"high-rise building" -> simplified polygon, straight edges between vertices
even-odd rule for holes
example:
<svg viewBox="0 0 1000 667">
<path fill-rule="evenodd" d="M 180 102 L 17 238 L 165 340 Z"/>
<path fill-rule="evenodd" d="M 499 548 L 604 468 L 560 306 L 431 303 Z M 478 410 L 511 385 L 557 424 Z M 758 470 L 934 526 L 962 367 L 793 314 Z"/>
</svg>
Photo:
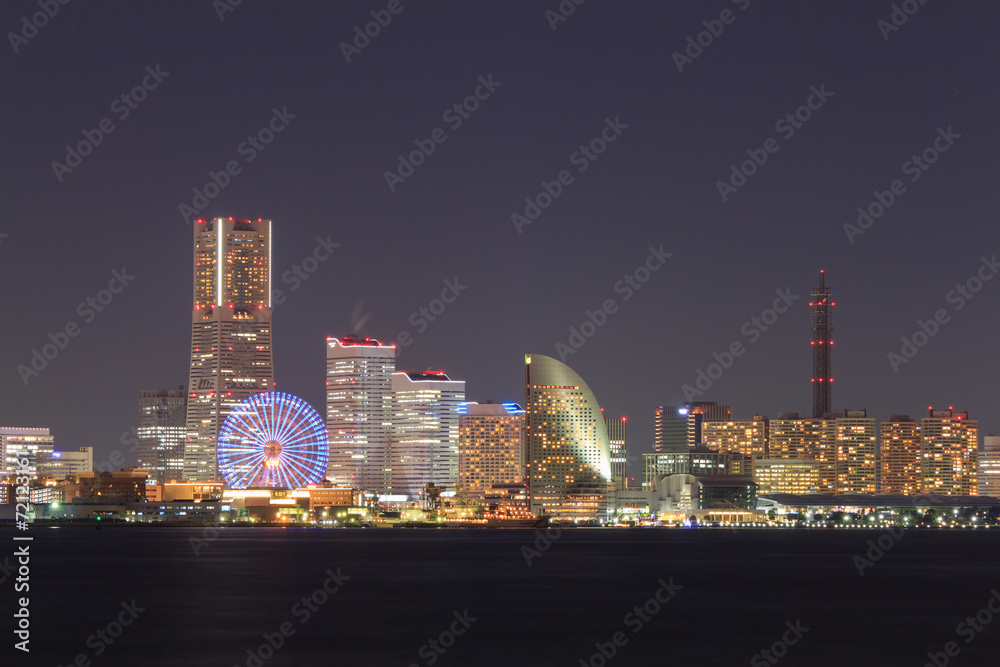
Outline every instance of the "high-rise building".
<svg viewBox="0 0 1000 667">
<path fill-rule="evenodd" d="M 843 416 L 838 416 L 835 421 L 837 450 L 836 457 L 837 481 L 837 494 L 862 494 L 875 495 L 877 490 L 876 445 L 876 422 L 874 418 L 868 418 L 866 410 L 845 410 Z"/>
<path fill-rule="evenodd" d="M 38 428 L 0 427 L 0 454 L 4 463 L 4 471 L 8 472 L 15 471 L 19 474 L 26 474 L 36 476 L 42 473 L 51 460 L 54 449 L 54 439 L 48 428 Z M 21 461 L 27 459 L 28 466 L 22 468 Z"/>
<path fill-rule="evenodd" d="M 817 492 L 822 493 L 835 494 L 837 487 L 837 467 L 836 421 L 827 419 L 801 419 L 797 413 L 779 413 L 778 419 L 770 421 L 769 458 L 804 459 L 816 461 L 818 465 L 818 477 Z"/>
<path fill-rule="evenodd" d="M 801 494 L 816 493 L 819 485 L 819 465 L 816 461 L 804 459 L 768 458 L 754 459 L 753 479 L 758 483 L 758 495 L 779 494 Z"/>
<path fill-rule="evenodd" d="M 425 493 L 427 484 L 432 484 L 450 491 L 456 491 L 458 473 L 459 405 L 465 401 L 465 382 L 452 380 L 443 372 L 423 371 L 397 371 L 391 375 L 392 404 L 389 467 L 389 481 L 392 495 L 403 496 L 415 501 Z"/>
<path fill-rule="evenodd" d="M 494 492 L 493 485 L 512 485 L 521 483 L 523 479 L 523 462 L 522 431 L 524 410 L 516 403 L 494 404 L 463 403 L 459 407 L 458 493 L 469 499 L 482 499 Z"/>
<path fill-rule="evenodd" d="M 728 452 L 737 452 L 746 456 L 766 458 L 768 456 L 769 420 L 764 416 L 756 416 L 748 420 L 708 421 L 702 424 L 702 439 L 705 445 L 710 448 Z"/>
<path fill-rule="evenodd" d="M 660 406 L 656 408 L 654 419 L 654 452 L 678 452 L 687 449 L 687 411 L 681 412 L 681 408 L 674 406 Z"/>
<path fill-rule="evenodd" d="M 881 494 L 899 494 L 915 496 L 922 492 L 921 451 L 921 429 L 920 422 L 913 420 L 907 415 L 891 415 L 889 421 L 880 423 L 881 480 L 880 489 Z"/>
<path fill-rule="evenodd" d="M 335 485 L 375 491 L 379 494 L 388 494 L 390 489 L 388 474 L 389 464 L 389 446 L 392 412 L 391 378 L 395 370 L 396 345 L 384 345 L 377 340 L 349 335 L 342 338 L 327 337 L 326 368 L 326 422 L 330 446 L 330 456 L 327 476 Z"/>
<path fill-rule="evenodd" d="M 923 492 L 928 494 L 969 496 L 978 494 L 978 421 L 968 419 L 968 412 L 955 413 L 950 407 L 946 410 L 935 410 L 929 407 L 929 416 L 921 419 L 921 467 Z"/>
<path fill-rule="evenodd" d="M 627 456 L 626 433 L 627 420 L 624 416 L 619 419 L 605 418 L 605 424 L 608 432 L 611 471 L 613 484 L 617 490 L 624 490 L 627 486 Z"/>
<path fill-rule="evenodd" d="M 687 402 L 679 409 L 679 413 L 687 418 L 686 428 L 687 434 L 686 443 L 688 447 L 696 447 L 703 444 L 703 424 L 710 422 L 728 421 L 732 419 L 732 406 L 718 404 L 714 402 Z"/>
<path fill-rule="evenodd" d="M 92 447 L 82 447 L 77 451 L 53 451 L 49 463 L 41 467 L 40 474 L 53 476 L 59 481 L 83 471 L 92 471 L 94 467 Z"/>
<path fill-rule="evenodd" d="M 164 390 L 147 390 L 139 392 L 139 407 L 137 419 L 137 459 L 139 468 L 148 470 L 152 483 L 163 484 L 169 481 L 179 481 L 184 475 L 183 469 L 186 435 L 187 391 L 182 387 L 178 389 Z"/>
<path fill-rule="evenodd" d="M 991 436 L 983 437 L 983 449 L 979 453 L 978 476 L 978 495 L 1000 498 L 1000 436 Z"/>
<path fill-rule="evenodd" d="M 184 479 L 195 482 L 218 480 L 216 441 L 222 423 L 235 406 L 255 393 L 270 391 L 274 388 L 271 321 L 271 220 L 253 221 L 216 218 L 211 220 L 198 219 L 194 225 L 194 297 L 193 301 L 191 362 L 188 387 L 187 430 L 184 457 Z"/>
<path fill-rule="evenodd" d="M 832 289 L 825 286 L 825 272 L 821 270 L 819 286 L 811 291 L 810 308 L 812 324 L 812 339 L 811 343 L 813 360 L 812 390 L 813 396 L 813 419 L 821 419 L 831 411 L 832 397 L 832 366 L 831 362 L 833 341 L 832 336 L 833 329 L 832 308 L 835 304 L 832 300 Z"/>
<path fill-rule="evenodd" d="M 562 362 L 547 356 L 528 354 L 525 359 L 526 408 L 524 438 L 527 460 L 525 473 L 528 479 L 529 506 L 532 513 L 562 519 L 581 519 L 605 521 L 614 503 L 608 503 L 608 494 L 614 491 L 610 463 L 610 447 L 607 429 L 595 396 L 580 376 Z"/>
</svg>

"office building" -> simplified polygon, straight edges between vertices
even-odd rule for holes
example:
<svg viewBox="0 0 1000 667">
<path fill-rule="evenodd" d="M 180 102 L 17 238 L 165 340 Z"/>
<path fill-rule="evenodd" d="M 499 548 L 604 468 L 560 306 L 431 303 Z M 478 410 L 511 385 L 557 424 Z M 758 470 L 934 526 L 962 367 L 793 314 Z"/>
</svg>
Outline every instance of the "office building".
<svg viewBox="0 0 1000 667">
<path fill-rule="evenodd" d="M 396 345 L 383 345 L 379 340 L 348 335 L 341 338 L 327 337 L 326 364 L 326 419 L 330 448 L 327 478 L 337 486 L 370 490 L 382 494 L 389 494 L 389 446 L 392 410 L 391 378 L 395 370 Z"/>
<path fill-rule="evenodd" d="M 954 412 L 950 406 L 947 410 L 935 410 L 929 407 L 929 416 L 921 419 L 921 466 L 923 493 L 941 495 L 954 495 L 965 496 L 978 494 L 978 421 L 969 419 L 967 412 Z"/>
<path fill-rule="evenodd" d="M 654 420 L 654 452 L 671 452 L 684 451 L 687 447 L 687 412 L 681 412 L 681 408 L 677 406 L 660 406 L 655 409 Z"/>
<path fill-rule="evenodd" d="M 494 486 L 501 485 L 509 486 L 522 483 L 524 454 L 522 444 L 523 408 L 515 403 L 494 404 L 465 403 L 459 406 L 459 447 L 457 491 L 463 498 L 481 500 L 494 492 Z"/>
<path fill-rule="evenodd" d="M 753 478 L 758 483 L 758 495 L 780 494 L 799 494 L 816 493 L 819 485 L 819 465 L 816 461 L 804 459 L 777 458 L 765 459 L 754 459 L 754 467 Z"/>
<path fill-rule="evenodd" d="M 452 380 L 442 371 L 399 371 L 392 374 L 390 382 L 392 402 L 389 468 L 388 472 L 391 494 L 395 496 L 404 496 L 409 500 L 417 500 L 424 497 L 427 485 L 432 484 L 452 492 L 456 490 L 458 476 L 459 404 L 465 402 L 465 382 Z"/>
<path fill-rule="evenodd" d="M 978 474 L 978 495 L 1000 498 L 1000 436 L 991 436 L 983 437 L 983 450 L 979 453 Z"/>
<path fill-rule="evenodd" d="M 271 321 L 271 220 L 253 221 L 216 218 L 211 220 L 198 219 L 193 225 L 194 243 L 192 338 L 183 476 L 189 482 L 219 481 L 215 443 L 221 425 L 236 405 L 255 393 L 272 391 L 274 387 Z"/>
<path fill-rule="evenodd" d="M 833 300 L 832 289 L 825 286 L 825 272 L 821 270 L 819 277 L 819 286 L 812 290 L 809 304 L 812 324 L 812 339 L 811 343 L 813 360 L 812 389 L 813 419 L 821 419 L 831 411 L 832 399 L 832 348 L 833 344 L 832 335 L 833 331 L 832 308 L 835 304 Z"/>
<path fill-rule="evenodd" d="M 54 438 L 50 433 L 48 428 L 42 428 L 0 427 L 0 452 L 4 466 L 4 472 L 14 472 L 36 476 L 44 473 L 44 468 L 49 465 L 54 449 Z M 27 466 L 20 465 L 26 458 Z"/>
<path fill-rule="evenodd" d="M 702 436 L 703 442 L 707 447 L 727 452 L 737 452 L 750 457 L 759 457 L 766 458 L 768 454 L 769 424 L 768 418 L 763 416 L 755 416 L 751 419 L 743 420 L 709 421 L 702 424 Z"/>
<path fill-rule="evenodd" d="M 702 476 L 721 476 L 730 474 L 732 463 L 732 454 L 705 447 L 695 447 L 682 452 L 667 452 L 643 454 L 642 475 L 644 489 L 652 489 L 656 479 L 664 476 L 680 474 Z M 741 460 L 735 469 L 741 473 L 744 469 Z"/>
<path fill-rule="evenodd" d="M 834 494 L 837 486 L 837 460 L 836 421 L 829 419 L 801 419 L 797 413 L 779 413 L 778 419 L 770 421 L 769 458 L 804 459 L 816 461 L 819 469 L 817 492 Z"/>
<path fill-rule="evenodd" d="M 528 482 L 530 510 L 535 514 L 567 520 L 606 521 L 614 502 L 609 503 L 608 493 L 614 493 L 610 464 L 610 445 L 606 426 L 594 394 L 579 375 L 554 358 L 528 353 L 525 357 L 526 410 L 524 435 L 527 460 L 525 472 Z"/>
<path fill-rule="evenodd" d="M 732 420 L 732 407 L 725 405 L 720 405 L 714 402 L 687 402 L 679 409 L 679 413 L 687 418 L 686 428 L 687 434 L 686 443 L 688 447 L 696 447 L 703 444 L 703 428 L 705 423 L 712 422 L 723 422 Z"/>
<path fill-rule="evenodd" d="M 137 419 L 137 454 L 138 466 L 149 471 L 151 483 L 160 484 L 181 479 L 184 473 L 183 468 L 186 434 L 187 391 L 182 387 L 178 389 L 139 391 L 139 409 Z"/>
<path fill-rule="evenodd" d="M 617 490 L 624 490 L 627 486 L 627 457 L 626 434 L 627 418 L 623 417 L 616 419 L 606 418 L 605 423 L 608 433 L 612 480 Z"/>
<path fill-rule="evenodd" d="M 62 480 L 80 472 L 93 470 L 93 447 L 82 447 L 77 451 L 53 451 L 49 462 L 41 467 L 40 474 L 44 476 L 51 476 L 58 480 Z"/>
<path fill-rule="evenodd" d="M 867 410 L 845 410 L 843 416 L 838 416 L 835 421 L 837 450 L 836 457 L 837 479 L 837 494 L 863 494 L 874 495 L 877 491 L 876 443 L 876 423 L 874 418 L 867 418 Z"/>
<path fill-rule="evenodd" d="M 891 415 L 889 421 L 880 423 L 881 482 L 880 487 L 880 494 L 899 494 L 911 496 L 919 495 L 922 491 L 921 423 L 911 419 L 909 415 Z"/>
</svg>

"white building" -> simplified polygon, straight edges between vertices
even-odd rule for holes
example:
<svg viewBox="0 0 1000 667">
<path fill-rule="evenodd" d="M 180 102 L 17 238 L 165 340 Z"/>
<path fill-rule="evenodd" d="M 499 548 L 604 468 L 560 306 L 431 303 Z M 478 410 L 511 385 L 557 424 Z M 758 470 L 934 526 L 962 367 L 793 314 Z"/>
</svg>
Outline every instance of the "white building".
<svg viewBox="0 0 1000 667">
<path fill-rule="evenodd" d="M 48 428 L 0 427 L 0 455 L 4 464 L 3 468 L 5 473 L 16 472 L 20 474 L 39 475 L 40 469 L 46 467 L 51 460 L 54 447 L 54 438 L 50 433 Z M 23 469 L 20 463 L 22 459 L 27 459 L 29 465 Z"/>
<path fill-rule="evenodd" d="M 93 470 L 93 447 L 82 447 L 77 451 L 52 451 L 51 460 L 41 468 L 41 474 L 50 475 L 60 480 L 83 471 Z"/>
<path fill-rule="evenodd" d="M 978 468 L 978 495 L 1000 498 L 1000 436 L 991 436 L 983 437 L 983 450 L 979 453 Z"/>
<path fill-rule="evenodd" d="M 327 477 L 338 486 L 373 490 L 380 494 L 389 494 L 388 458 L 392 411 L 391 378 L 395 370 L 396 345 L 384 345 L 377 340 L 350 335 L 339 339 L 330 336 L 327 340 L 326 367 L 326 420 L 330 449 Z"/>
<path fill-rule="evenodd" d="M 524 411 L 517 403 L 465 403 L 459 406 L 459 462 L 458 491 L 469 498 L 481 499 L 491 492 L 493 485 L 509 485 L 522 482 L 523 476 L 522 422 Z"/>
<path fill-rule="evenodd" d="M 401 371 L 391 375 L 392 405 L 392 429 L 390 441 L 389 474 L 391 495 L 406 496 L 411 500 L 418 499 L 428 483 L 443 487 L 448 491 L 455 491 L 458 477 L 459 403 L 465 402 L 465 381 L 452 381 L 444 372 L 424 371 Z"/>
</svg>

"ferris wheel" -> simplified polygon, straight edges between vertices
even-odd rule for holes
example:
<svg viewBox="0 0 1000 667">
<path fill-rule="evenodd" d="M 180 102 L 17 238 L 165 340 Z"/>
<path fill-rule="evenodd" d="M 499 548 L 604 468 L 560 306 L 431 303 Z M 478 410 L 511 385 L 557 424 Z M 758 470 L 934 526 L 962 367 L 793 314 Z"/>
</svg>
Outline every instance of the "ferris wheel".
<svg viewBox="0 0 1000 667">
<path fill-rule="evenodd" d="M 222 424 L 217 441 L 217 461 L 222 478 L 229 488 L 240 489 L 255 487 L 284 487 L 292 489 L 322 482 L 326 473 L 329 456 L 327 432 L 323 422 L 315 410 L 303 400 L 290 394 L 279 392 L 266 392 L 255 394 L 238 404 Z"/>
</svg>

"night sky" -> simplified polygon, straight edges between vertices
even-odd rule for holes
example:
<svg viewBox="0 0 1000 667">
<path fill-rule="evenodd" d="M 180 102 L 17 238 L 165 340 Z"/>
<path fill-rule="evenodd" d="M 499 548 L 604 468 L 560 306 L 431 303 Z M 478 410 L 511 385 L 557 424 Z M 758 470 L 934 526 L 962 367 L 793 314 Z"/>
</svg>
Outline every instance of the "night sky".
<svg viewBox="0 0 1000 667">
<path fill-rule="evenodd" d="M 997 253 L 1000 46 L 996 40 L 1000 5 L 966 2 L 903 3 L 917 11 L 891 30 L 891 2 L 586 2 L 556 22 L 557 2 L 244 2 L 229 12 L 205 2 L 70 2 L 27 39 L 6 37 L 0 64 L 4 83 L 0 275 L 4 301 L 0 425 L 51 427 L 59 450 L 94 445 L 98 461 L 120 447 L 119 438 L 135 421 L 138 391 L 187 384 L 192 290 L 192 230 L 179 205 L 201 207 L 199 215 L 273 219 L 273 277 L 284 298 L 273 314 L 276 388 L 301 396 L 323 412 L 326 336 L 356 333 L 389 341 L 411 335 L 396 364 L 399 369 L 442 369 L 467 383 L 467 400 L 523 401 L 523 353 L 559 356 L 556 346 L 610 298 L 613 314 L 565 361 L 586 380 L 609 415 L 628 415 L 630 453 L 651 450 L 653 408 L 686 400 L 684 389 L 736 340 L 746 349 L 699 399 L 731 404 L 737 417 L 811 410 L 808 295 L 823 268 L 835 293 L 834 410 L 868 408 L 869 416 L 924 415 L 928 405 L 968 410 L 985 436 L 1000 425 L 996 371 L 999 280 L 986 281 L 970 300 L 954 295 Z M 42 371 L 23 380 L 18 368 L 68 324 L 80 330 Z M 908 362 L 892 365 L 888 356 L 940 309 L 945 321 Z M 645 264 L 652 248 L 671 255 L 628 300 L 619 282 Z M 19 32 L 38 5 L 20 0 L 0 6 L 2 32 Z M 745 324 L 774 304 L 777 289 L 799 298 L 764 331 Z M 429 138 L 435 150 L 401 180 L 384 175 Z M 418 322 L 447 281 L 465 287 L 433 322 Z M 99 313 L 86 306 L 122 270 L 133 279 Z M 515 224 L 546 181 L 559 195 L 528 224 Z M 236 173 L 210 202 L 195 201 L 199 191 L 234 160 Z M 293 272 L 319 245 L 340 244 L 304 281 Z M 877 198 L 893 203 L 866 229 L 846 230 Z M 738 188 L 719 188 L 752 155 L 767 157 Z M 344 53 L 374 12 L 392 22 Z M 66 151 L 86 137 L 102 138 L 78 164 Z M 936 141 L 947 149 L 923 169 L 910 162 Z M 280 130 L 259 150 L 246 141 L 273 121 Z M 593 160 L 579 151 L 603 132 L 611 140 Z M 120 98 L 145 80 L 141 103 Z M 465 118 L 452 109 L 472 95 Z"/>
</svg>

